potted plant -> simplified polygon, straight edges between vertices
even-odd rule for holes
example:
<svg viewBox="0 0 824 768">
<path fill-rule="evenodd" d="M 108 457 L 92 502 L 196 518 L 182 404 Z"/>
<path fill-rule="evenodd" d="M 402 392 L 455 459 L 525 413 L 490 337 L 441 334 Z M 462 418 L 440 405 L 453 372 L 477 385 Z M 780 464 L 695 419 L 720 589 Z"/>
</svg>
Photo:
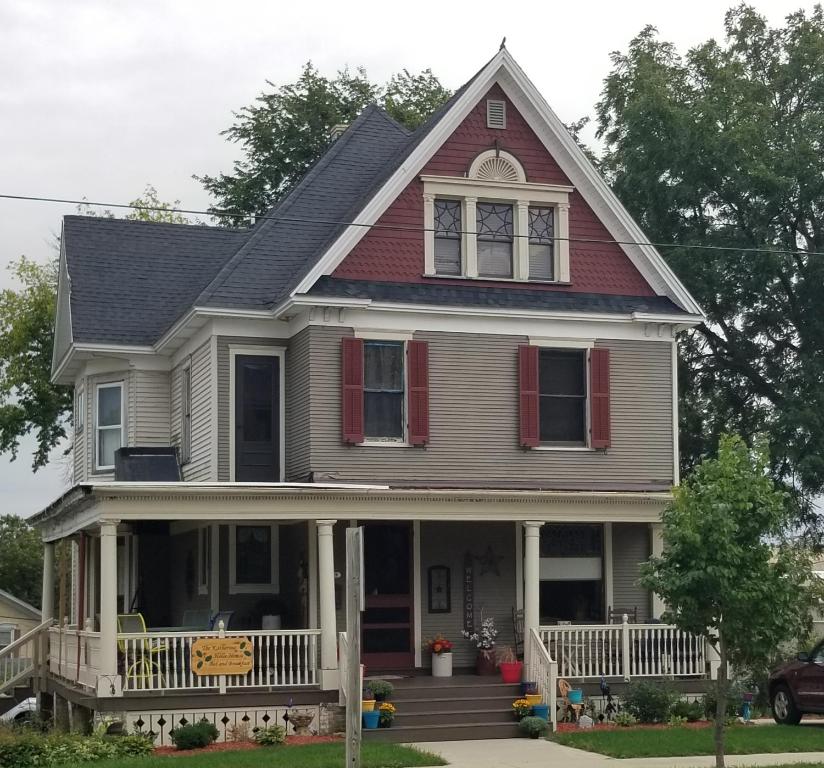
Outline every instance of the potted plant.
<svg viewBox="0 0 824 768">
<path fill-rule="evenodd" d="M 388 702 L 384 702 L 379 705 L 378 711 L 379 713 L 379 727 L 386 728 L 391 727 L 395 715 L 396 709 L 394 705 Z"/>
<path fill-rule="evenodd" d="M 521 695 L 525 696 L 529 694 L 533 694 L 537 692 L 538 686 L 537 682 L 533 681 L 521 681 Z"/>
<path fill-rule="evenodd" d="M 364 711 L 362 714 L 363 727 L 366 729 L 375 729 L 379 727 L 380 717 L 380 712 L 374 709 L 370 711 Z"/>
<path fill-rule="evenodd" d="M 537 739 L 546 732 L 548 725 L 547 721 L 541 718 L 529 716 L 531 717 L 526 717 L 519 722 L 518 726 L 521 732 L 533 739 Z"/>
<path fill-rule="evenodd" d="M 532 706 L 529 701 L 523 698 L 519 698 L 512 703 L 513 713 L 518 720 L 521 720 L 526 717 L 531 713 Z"/>
<path fill-rule="evenodd" d="M 394 686 L 390 682 L 383 680 L 370 680 L 369 684 L 375 700 L 378 703 L 383 702 L 390 698 L 394 690 Z"/>
<path fill-rule="evenodd" d="M 515 684 L 520 682 L 522 673 L 523 663 L 517 660 L 512 648 L 507 647 L 500 654 L 498 660 L 498 666 L 500 671 L 502 683 Z"/>
<path fill-rule="evenodd" d="M 466 639 L 475 643 L 478 653 L 476 660 L 476 673 L 480 675 L 494 675 L 496 670 L 496 661 L 494 649 L 495 642 L 498 632 L 495 626 L 494 618 L 488 617 L 482 619 L 480 631 L 470 633 L 465 630 L 461 633 Z"/>
<path fill-rule="evenodd" d="M 372 690 L 369 688 L 364 688 L 362 696 L 362 705 L 361 712 L 372 712 L 375 708 L 375 699 Z"/>
<path fill-rule="evenodd" d="M 439 634 L 428 642 L 428 647 L 432 655 L 432 677 L 452 677 L 452 653 L 453 643 Z"/>
<path fill-rule="evenodd" d="M 315 713 L 310 710 L 291 710 L 289 720 L 292 724 L 296 735 L 311 735 L 309 727 L 315 717 Z"/>
</svg>

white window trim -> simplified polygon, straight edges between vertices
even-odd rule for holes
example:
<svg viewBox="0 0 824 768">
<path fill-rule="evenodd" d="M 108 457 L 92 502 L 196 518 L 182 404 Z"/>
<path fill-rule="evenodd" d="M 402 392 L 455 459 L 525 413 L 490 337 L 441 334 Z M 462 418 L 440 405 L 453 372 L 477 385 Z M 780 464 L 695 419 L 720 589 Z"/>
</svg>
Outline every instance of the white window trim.
<svg viewBox="0 0 824 768">
<path fill-rule="evenodd" d="M 367 330 L 361 329 L 355 331 L 355 336 L 363 339 L 365 343 L 371 341 L 397 341 L 403 343 L 403 370 L 402 374 L 404 389 L 402 417 L 403 438 L 389 438 L 385 439 L 364 437 L 364 441 L 356 445 L 367 447 L 391 447 L 400 448 L 413 447 L 409 441 L 408 382 L 408 347 L 407 342 L 414 338 L 414 332 L 386 331 L 379 331 L 371 332 Z M 364 385 L 365 383 L 365 370 L 364 372 Z"/>
<path fill-rule="evenodd" d="M 181 465 L 189 464 L 192 459 L 192 363 L 190 358 L 188 363 L 181 370 L 181 378 L 180 382 L 181 390 L 180 396 L 181 400 L 180 459 Z M 187 409 L 188 411 L 188 422 L 187 419 Z"/>
<path fill-rule="evenodd" d="M 429 277 L 443 277 L 518 282 L 537 282 L 564 284 L 570 282 L 569 249 L 569 196 L 575 190 L 571 186 L 499 181 L 489 182 L 470 178 L 423 175 L 424 227 L 425 275 Z M 479 201 L 508 204 L 514 206 L 513 227 L 513 278 L 497 278 L 478 275 L 476 224 L 476 206 Z M 438 275 L 435 270 L 434 204 L 436 197 L 462 200 L 462 275 Z M 528 209 L 530 205 L 552 207 L 554 212 L 554 227 L 555 237 L 553 250 L 554 264 L 554 280 L 530 280 L 529 271 Z"/>
<path fill-rule="evenodd" d="M 84 430 L 86 418 L 85 407 L 85 389 L 84 385 L 80 385 L 76 388 L 75 403 L 74 422 L 75 434 L 82 434 Z"/>
<path fill-rule="evenodd" d="M 278 565 L 279 527 L 277 523 L 258 523 L 250 521 L 246 523 L 229 525 L 229 594 L 279 594 L 279 574 Z M 270 579 L 268 583 L 250 584 L 238 584 L 236 569 L 236 531 L 238 526 L 263 527 L 268 525 L 270 529 L 271 558 L 270 565 Z"/>
<path fill-rule="evenodd" d="M 567 340 L 557 341 L 535 337 L 530 337 L 530 344 L 545 349 L 571 349 L 585 352 L 585 371 L 584 369 L 586 395 L 585 404 L 584 445 L 566 445 L 549 442 L 539 442 L 539 445 L 530 449 L 532 451 L 579 452 L 593 452 L 597 451 L 592 447 L 591 422 L 591 377 L 590 373 L 591 359 L 591 350 L 595 344 L 585 340 Z M 539 375 L 539 419 L 540 415 L 540 373 Z"/>
<path fill-rule="evenodd" d="M 207 524 L 197 529 L 198 545 L 198 595 L 208 595 L 211 582 L 211 573 L 213 565 L 212 554 L 212 543 L 211 538 L 213 534 L 213 527 Z M 204 566 L 207 566 L 206 571 L 204 575 Z"/>
<path fill-rule="evenodd" d="M 94 427 L 95 431 L 94 440 L 94 445 L 95 451 L 94 462 L 95 472 L 102 472 L 114 470 L 114 464 L 110 465 L 102 465 L 99 463 L 100 453 L 100 430 L 114 430 L 119 425 L 99 426 L 99 391 L 102 389 L 118 387 L 120 391 L 121 409 L 120 429 L 121 431 L 121 447 L 126 446 L 126 409 L 125 384 L 124 380 L 120 380 L 110 382 L 98 383 L 95 387 L 94 414 Z"/>
<path fill-rule="evenodd" d="M 286 381 L 285 376 L 286 348 L 281 346 L 263 346 L 229 345 L 229 462 L 230 482 L 235 482 L 235 393 L 236 383 L 235 378 L 236 356 L 274 356 L 279 358 L 278 372 L 279 386 L 279 401 L 278 405 L 279 419 L 279 433 L 278 437 L 279 451 L 279 461 L 277 482 L 282 482 L 285 476 L 285 421 Z"/>
</svg>

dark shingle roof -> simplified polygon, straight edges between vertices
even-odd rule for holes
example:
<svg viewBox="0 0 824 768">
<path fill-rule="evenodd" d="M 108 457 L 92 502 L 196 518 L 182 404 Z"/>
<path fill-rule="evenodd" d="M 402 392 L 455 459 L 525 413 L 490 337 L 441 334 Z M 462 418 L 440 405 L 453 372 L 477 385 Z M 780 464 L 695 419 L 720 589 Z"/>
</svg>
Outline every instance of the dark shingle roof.
<svg viewBox="0 0 824 768">
<path fill-rule="evenodd" d="M 248 235 L 245 231 L 213 227 L 160 223 L 78 216 L 65 216 L 62 233 L 71 285 L 72 340 L 79 342 L 142 345 L 152 344 L 191 306 L 200 292 L 241 245 Z"/>
<path fill-rule="evenodd" d="M 640 297 L 553 290 L 521 289 L 514 287 L 488 287 L 469 284 L 465 286 L 440 283 L 395 283 L 338 279 L 326 276 L 319 279 L 308 293 L 313 296 L 328 298 L 363 298 L 381 302 L 427 304 L 443 306 L 471 306 L 489 308 L 511 308 L 624 314 L 634 312 L 677 314 L 688 314 L 665 296 Z"/>
</svg>

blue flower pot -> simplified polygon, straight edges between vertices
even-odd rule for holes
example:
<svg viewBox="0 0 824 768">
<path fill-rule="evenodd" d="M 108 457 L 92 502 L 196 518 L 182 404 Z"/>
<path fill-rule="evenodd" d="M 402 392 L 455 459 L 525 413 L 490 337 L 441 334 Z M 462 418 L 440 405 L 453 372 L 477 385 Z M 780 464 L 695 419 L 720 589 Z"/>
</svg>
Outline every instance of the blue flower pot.
<svg viewBox="0 0 824 768">
<path fill-rule="evenodd" d="M 533 705 L 532 710 L 532 715 L 543 719 L 548 721 L 549 717 L 549 706 L 545 704 L 539 704 L 537 705 Z"/>
<path fill-rule="evenodd" d="M 582 689 L 571 689 L 568 693 L 567 697 L 569 704 L 581 704 L 583 700 L 583 693 Z"/>
<path fill-rule="evenodd" d="M 380 717 L 380 712 L 376 710 L 377 711 L 365 712 L 362 713 L 363 725 L 365 729 L 378 729 Z"/>
</svg>

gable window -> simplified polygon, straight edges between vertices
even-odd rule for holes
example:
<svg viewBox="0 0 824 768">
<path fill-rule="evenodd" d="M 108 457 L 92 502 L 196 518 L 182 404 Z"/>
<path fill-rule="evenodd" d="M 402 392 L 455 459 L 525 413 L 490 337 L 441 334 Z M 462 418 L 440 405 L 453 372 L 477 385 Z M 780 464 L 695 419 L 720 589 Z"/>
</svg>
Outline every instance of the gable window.
<svg viewBox="0 0 824 768">
<path fill-rule="evenodd" d="M 540 442 L 562 445 L 586 445 L 587 413 L 587 351 L 580 349 L 541 349 L 539 355 L 539 400 Z"/>
<path fill-rule="evenodd" d="M 513 278 L 513 206 L 493 203 L 476 203 L 477 260 L 478 274 L 483 277 Z"/>
<path fill-rule="evenodd" d="M 231 526 L 229 547 L 230 561 L 230 581 L 229 590 L 230 594 L 247 593 L 277 593 L 279 589 L 277 566 L 278 528 L 276 524 L 263 524 L 259 525 L 241 525 Z"/>
<path fill-rule="evenodd" d="M 109 470 L 114 468 L 115 460 L 115 452 L 123 445 L 123 386 L 122 382 L 99 384 L 96 391 L 96 416 L 95 420 L 96 434 L 96 470 Z"/>
<path fill-rule="evenodd" d="M 436 199 L 434 203 L 434 245 L 435 273 L 446 275 L 460 275 L 462 266 L 461 252 L 462 222 L 461 202 L 456 200 Z"/>
<path fill-rule="evenodd" d="M 554 274 L 553 242 L 554 238 L 554 210 L 549 207 L 538 207 L 530 206 L 528 210 L 529 216 L 529 279 L 534 280 L 553 280 Z"/>
<path fill-rule="evenodd" d="M 182 464 L 188 463 L 191 459 L 192 424 L 191 401 L 191 365 L 183 369 L 181 379 L 181 435 L 180 460 Z"/>
<path fill-rule="evenodd" d="M 404 438 L 404 341 L 380 341 L 364 340 L 364 435 L 367 440 L 402 442 Z"/>
</svg>

